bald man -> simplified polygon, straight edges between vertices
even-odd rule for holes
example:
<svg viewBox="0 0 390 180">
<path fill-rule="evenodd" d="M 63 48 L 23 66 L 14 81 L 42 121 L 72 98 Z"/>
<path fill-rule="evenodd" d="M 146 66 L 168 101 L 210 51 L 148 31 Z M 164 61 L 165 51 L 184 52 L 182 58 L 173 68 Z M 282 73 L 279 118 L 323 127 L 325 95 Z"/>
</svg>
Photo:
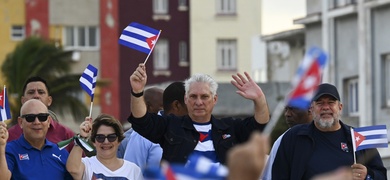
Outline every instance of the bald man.
<svg viewBox="0 0 390 180">
<path fill-rule="evenodd" d="M 163 109 L 163 94 L 164 90 L 160 88 L 156 87 L 152 87 L 147 89 L 144 91 L 144 97 L 147 108 L 147 111 L 151 113 L 157 113 L 161 110 Z"/>
<path fill-rule="evenodd" d="M 60 150 L 57 145 L 46 139 L 46 135 L 50 126 L 52 119 L 50 116 L 46 105 L 39 100 L 35 99 L 30 99 L 23 104 L 20 111 L 21 116 L 17 119 L 23 132 L 19 139 L 7 143 L 8 133 L 4 122 L 0 122 L 0 180 L 5 179 L 72 179 L 66 168 L 66 162 L 69 154 L 65 149 Z"/>
</svg>

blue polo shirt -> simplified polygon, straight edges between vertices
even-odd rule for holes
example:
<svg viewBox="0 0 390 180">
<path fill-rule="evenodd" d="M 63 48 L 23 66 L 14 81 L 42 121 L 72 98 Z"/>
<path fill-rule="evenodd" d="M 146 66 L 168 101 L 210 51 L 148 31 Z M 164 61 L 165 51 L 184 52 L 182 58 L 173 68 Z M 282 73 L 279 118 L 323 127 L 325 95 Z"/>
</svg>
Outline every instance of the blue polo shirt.
<svg viewBox="0 0 390 180">
<path fill-rule="evenodd" d="M 66 167 L 66 163 L 69 153 L 64 149 L 60 150 L 57 145 L 47 140 L 41 151 L 33 147 L 25 140 L 24 135 L 21 135 L 20 138 L 10 142 L 6 146 L 6 158 L 9 170 L 11 171 L 12 175 L 11 179 L 20 180 L 29 179 L 39 179 L 43 180 L 50 179 L 54 179 L 58 180 L 65 179 L 72 179 L 71 175 L 67 172 Z"/>
</svg>

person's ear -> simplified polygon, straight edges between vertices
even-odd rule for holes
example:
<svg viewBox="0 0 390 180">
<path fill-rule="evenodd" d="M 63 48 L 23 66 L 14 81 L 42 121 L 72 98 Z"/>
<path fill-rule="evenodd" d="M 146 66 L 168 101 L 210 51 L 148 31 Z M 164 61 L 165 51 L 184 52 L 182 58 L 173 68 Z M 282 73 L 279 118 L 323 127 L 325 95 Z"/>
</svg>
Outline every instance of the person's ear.
<svg viewBox="0 0 390 180">
<path fill-rule="evenodd" d="M 22 120 L 24 120 L 20 117 L 18 117 L 18 124 L 22 130 Z"/>
<path fill-rule="evenodd" d="M 48 106 L 47 104 L 48 108 L 52 103 L 52 97 L 50 95 L 48 98 Z"/>
</svg>

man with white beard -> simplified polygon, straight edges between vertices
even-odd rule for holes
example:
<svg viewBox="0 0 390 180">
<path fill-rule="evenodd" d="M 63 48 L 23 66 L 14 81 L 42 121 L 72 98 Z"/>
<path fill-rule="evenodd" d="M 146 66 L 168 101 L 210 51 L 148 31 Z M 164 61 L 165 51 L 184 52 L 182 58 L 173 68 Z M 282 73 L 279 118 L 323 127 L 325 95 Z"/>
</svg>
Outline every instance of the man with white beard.
<svg viewBox="0 0 390 180">
<path fill-rule="evenodd" d="M 275 158 L 272 168 L 272 179 L 310 179 L 319 174 L 330 172 L 342 167 L 350 167 L 354 179 L 387 179 L 386 170 L 377 149 L 369 149 L 361 150 L 356 152 L 356 163 L 354 163 L 354 155 L 350 127 L 341 121 L 341 114 L 343 107 L 337 88 L 333 85 L 325 83 L 318 86 L 318 90 L 313 99 L 312 104 L 312 110 L 313 122 L 309 124 L 304 124 L 295 126 L 284 135 Z"/>
</svg>

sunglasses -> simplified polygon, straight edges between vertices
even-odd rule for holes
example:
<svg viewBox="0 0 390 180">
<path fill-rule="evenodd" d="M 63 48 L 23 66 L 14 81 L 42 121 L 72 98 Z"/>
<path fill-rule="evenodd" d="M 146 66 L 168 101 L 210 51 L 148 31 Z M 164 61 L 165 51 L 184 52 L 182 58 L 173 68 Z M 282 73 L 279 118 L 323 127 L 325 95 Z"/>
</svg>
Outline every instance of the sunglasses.
<svg viewBox="0 0 390 180">
<path fill-rule="evenodd" d="M 118 137 L 115 133 L 114 134 L 110 134 L 106 136 L 101 134 L 97 134 L 95 138 L 96 141 L 100 143 L 103 143 L 105 141 L 106 137 L 109 142 L 114 142 Z"/>
<path fill-rule="evenodd" d="M 40 122 L 44 122 L 49 118 L 47 117 L 51 114 L 45 113 L 40 113 L 38 114 L 26 114 L 21 116 L 21 118 L 25 118 L 26 121 L 30 123 L 34 122 L 37 117 Z"/>
</svg>

